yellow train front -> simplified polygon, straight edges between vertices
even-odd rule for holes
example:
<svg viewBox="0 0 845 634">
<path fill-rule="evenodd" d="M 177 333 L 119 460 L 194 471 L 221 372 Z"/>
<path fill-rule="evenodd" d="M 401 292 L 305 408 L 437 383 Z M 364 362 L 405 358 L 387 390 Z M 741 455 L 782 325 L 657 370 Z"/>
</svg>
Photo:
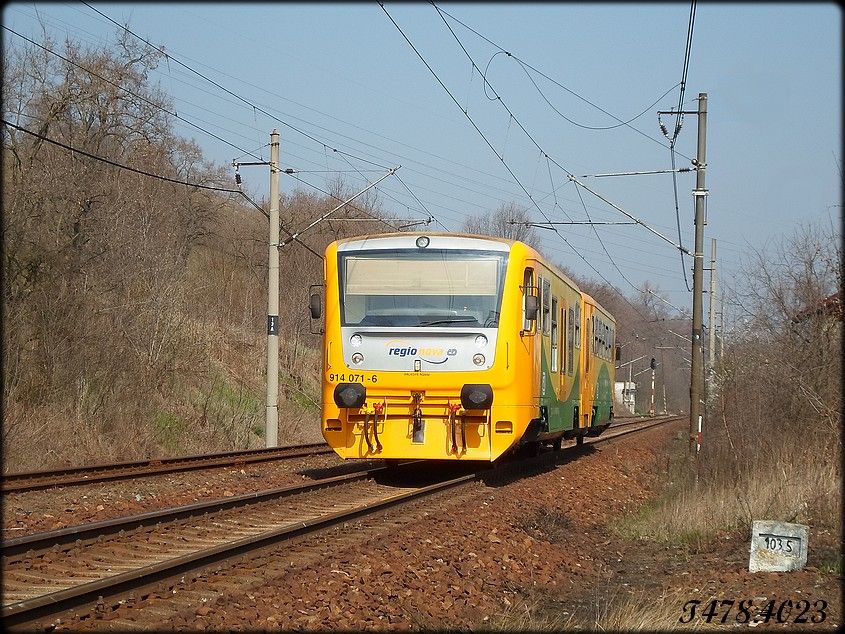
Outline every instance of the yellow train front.
<svg viewBox="0 0 845 634">
<path fill-rule="evenodd" d="M 523 243 L 480 236 L 397 233 L 340 240 L 327 246 L 325 261 L 325 316 L 322 409 L 322 432 L 328 444 L 343 458 L 494 460 L 521 442 L 559 444 L 563 438 L 601 433 L 612 416 L 613 365 L 608 350 L 612 348 L 612 318 L 534 250 Z M 603 316 L 602 344 L 596 326 Z"/>
</svg>

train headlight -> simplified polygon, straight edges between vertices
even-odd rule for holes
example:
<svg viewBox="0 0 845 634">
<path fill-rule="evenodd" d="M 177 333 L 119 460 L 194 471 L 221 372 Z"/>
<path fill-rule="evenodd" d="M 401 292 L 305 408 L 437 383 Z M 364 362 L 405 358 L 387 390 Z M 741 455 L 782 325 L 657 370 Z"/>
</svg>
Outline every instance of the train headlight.
<svg viewBox="0 0 845 634">
<path fill-rule="evenodd" d="M 475 345 L 480 348 L 485 347 L 488 341 L 485 335 L 481 334 L 475 338 Z"/>
<path fill-rule="evenodd" d="M 336 405 L 341 408 L 359 408 L 364 404 L 366 397 L 366 389 L 361 383 L 340 383 L 335 387 L 333 395 Z"/>
<path fill-rule="evenodd" d="M 350 344 L 354 347 L 360 347 L 363 341 L 361 335 L 356 333 L 357 334 L 353 334 L 350 338 Z"/>
<path fill-rule="evenodd" d="M 478 366 L 482 366 L 485 362 L 485 358 L 483 354 L 479 353 L 478 353 L 473 356 L 473 363 Z"/>
<path fill-rule="evenodd" d="M 357 365 L 363 362 L 364 360 L 364 356 L 361 352 L 356 352 L 351 356 L 352 363 Z"/>
<path fill-rule="evenodd" d="M 467 410 L 479 410 L 488 409 L 492 406 L 493 400 L 493 392 L 492 387 L 488 384 L 466 384 L 462 387 L 460 396 L 462 406 Z"/>
<path fill-rule="evenodd" d="M 419 248 L 424 248 L 428 246 L 430 242 L 430 239 L 426 236 L 421 236 L 416 239 L 416 246 Z"/>
</svg>

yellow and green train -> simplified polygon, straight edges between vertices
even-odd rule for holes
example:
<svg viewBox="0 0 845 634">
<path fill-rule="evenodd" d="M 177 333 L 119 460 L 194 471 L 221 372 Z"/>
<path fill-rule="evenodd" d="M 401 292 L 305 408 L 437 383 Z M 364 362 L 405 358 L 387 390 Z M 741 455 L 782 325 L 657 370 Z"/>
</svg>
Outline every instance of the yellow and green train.
<svg viewBox="0 0 845 634">
<path fill-rule="evenodd" d="M 536 449 L 542 442 L 560 448 L 561 440 L 601 434 L 613 418 L 615 323 L 613 316 L 535 250 L 522 242 L 483 236 L 397 233 L 351 238 L 330 243 L 325 252 L 325 313 L 322 402 L 322 433 L 328 444 L 343 458 L 494 460 L 521 445 Z M 322 313 L 318 295 L 312 297 L 312 317 Z"/>
</svg>

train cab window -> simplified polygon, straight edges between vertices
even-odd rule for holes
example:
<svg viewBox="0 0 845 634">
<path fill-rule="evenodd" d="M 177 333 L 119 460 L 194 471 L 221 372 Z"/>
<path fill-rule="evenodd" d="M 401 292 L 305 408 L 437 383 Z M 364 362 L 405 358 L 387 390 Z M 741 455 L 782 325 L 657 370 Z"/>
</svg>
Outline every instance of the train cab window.
<svg viewBox="0 0 845 634">
<path fill-rule="evenodd" d="M 558 297 L 552 297 L 551 302 L 551 372 L 558 372 Z"/>
<path fill-rule="evenodd" d="M 568 367 L 568 374 L 572 376 L 574 368 L 573 364 L 574 362 L 574 327 L 575 321 L 573 308 L 569 308 L 568 313 L 568 327 L 567 331 L 568 341 L 568 359 L 567 363 Z"/>
<path fill-rule="evenodd" d="M 542 290 L 541 304 L 542 322 L 542 332 L 545 336 L 550 334 L 550 302 L 551 298 L 550 285 L 550 281 L 541 277 L 540 279 L 540 283 Z"/>
</svg>

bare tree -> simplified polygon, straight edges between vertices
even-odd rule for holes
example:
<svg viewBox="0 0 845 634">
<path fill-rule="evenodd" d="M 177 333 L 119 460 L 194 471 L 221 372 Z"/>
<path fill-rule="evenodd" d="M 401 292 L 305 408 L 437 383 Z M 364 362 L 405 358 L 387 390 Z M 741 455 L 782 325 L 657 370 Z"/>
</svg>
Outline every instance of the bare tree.
<svg viewBox="0 0 845 634">
<path fill-rule="evenodd" d="M 538 249 L 539 241 L 534 227 L 529 224 L 532 220 L 527 209 L 511 202 L 502 204 L 490 214 L 481 214 L 469 216 L 463 226 L 463 230 L 468 233 L 492 236 L 521 241 Z"/>
</svg>

